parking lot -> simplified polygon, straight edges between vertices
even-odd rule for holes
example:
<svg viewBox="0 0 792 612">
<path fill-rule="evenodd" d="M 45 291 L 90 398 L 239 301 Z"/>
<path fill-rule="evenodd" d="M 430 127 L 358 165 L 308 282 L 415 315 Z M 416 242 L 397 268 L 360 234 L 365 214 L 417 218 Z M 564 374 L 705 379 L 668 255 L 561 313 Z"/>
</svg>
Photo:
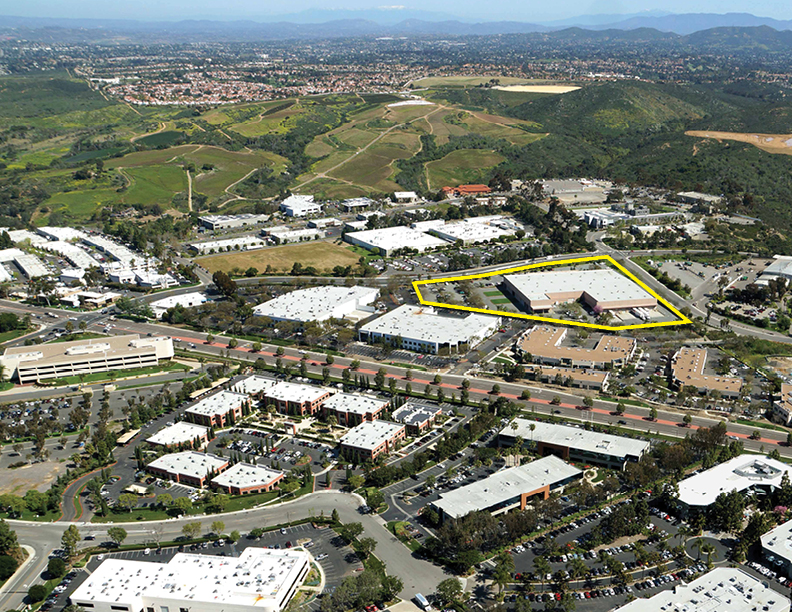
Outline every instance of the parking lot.
<svg viewBox="0 0 792 612">
<path fill-rule="evenodd" d="M 58 593 L 53 593 L 42 608 L 45 612 L 50 609 L 61 610 L 67 605 L 69 596 L 105 559 L 114 558 L 153 562 L 166 563 L 178 552 L 236 557 L 247 547 L 287 548 L 300 545 L 305 546 L 312 554 L 316 563 L 320 565 L 325 576 L 325 592 L 334 588 L 346 577 L 361 570 L 363 566 L 351 548 L 343 543 L 341 539 L 333 530 L 323 527 L 315 528 L 309 523 L 283 529 L 268 532 L 256 539 L 243 536 L 236 544 L 226 540 L 221 544 L 218 542 L 157 549 L 153 543 L 148 549 L 122 552 L 109 552 L 99 555 L 94 555 L 85 570 L 77 570 L 64 579 Z M 319 602 L 315 600 L 307 606 L 317 611 Z M 97 531 L 97 541 L 103 540 L 103 534 Z"/>
</svg>

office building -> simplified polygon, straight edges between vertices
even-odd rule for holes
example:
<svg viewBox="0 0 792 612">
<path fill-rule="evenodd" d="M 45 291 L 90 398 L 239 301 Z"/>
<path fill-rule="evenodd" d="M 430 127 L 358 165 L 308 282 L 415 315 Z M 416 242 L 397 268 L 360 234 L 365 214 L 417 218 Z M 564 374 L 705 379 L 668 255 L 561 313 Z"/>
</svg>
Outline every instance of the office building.
<svg viewBox="0 0 792 612">
<path fill-rule="evenodd" d="M 705 375 L 704 371 L 708 355 L 707 349 L 681 347 L 672 358 L 671 368 L 673 383 L 677 388 L 694 387 L 700 393 L 705 393 L 717 390 L 724 398 L 735 399 L 739 396 L 742 386 L 742 379 L 715 375 Z"/>
<path fill-rule="evenodd" d="M 164 314 L 170 309 L 179 306 L 186 308 L 192 308 L 203 304 L 208 301 L 208 297 L 203 292 L 192 292 L 183 294 L 176 295 L 153 301 L 149 305 L 152 309 L 156 318 L 161 319 Z"/>
<path fill-rule="evenodd" d="M 433 509 L 438 512 L 441 520 L 461 518 L 474 511 L 487 512 L 497 515 L 516 509 L 524 509 L 534 498 L 547 499 L 551 493 L 580 478 L 584 472 L 554 456 L 547 456 L 523 465 L 501 470 L 484 479 L 442 494 L 438 499 L 430 504 Z"/>
<path fill-rule="evenodd" d="M 340 441 L 341 454 L 359 463 L 376 460 L 380 456 L 386 456 L 395 450 L 406 437 L 406 429 L 404 425 L 381 420 L 377 420 L 370 422 L 364 422 L 348 432 Z"/>
<path fill-rule="evenodd" d="M 792 577 L 792 520 L 783 523 L 761 536 L 762 555 L 768 565 L 786 577 Z"/>
<path fill-rule="evenodd" d="M 199 217 L 198 220 L 201 226 L 214 231 L 224 229 L 229 229 L 252 226 L 266 222 L 269 218 L 269 215 L 259 214 L 240 214 L 236 215 L 208 215 Z"/>
<path fill-rule="evenodd" d="M 274 405 L 277 411 L 283 414 L 291 414 L 303 416 L 317 413 L 326 399 L 330 397 L 333 391 L 322 387 L 311 385 L 287 382 L 281 382 L 265 390 L 263 394 L 265 406 Z"/>
<path fill-rule="evenodd" d="M 526 332 L 517 342 L 515 348 L 526 358 L 530 357 L 533 363 L 579 368 L 595 368 L 602 369 L 619 367 L 630 361 L 635 355 L 637 344 L 636 339 L 611 335 L 604 335 L 598 340 L 593 348 L 562 346 L 562 342 L 567 338 L 568 328 L 537 325 Z"/>
<path fill-rule="evenodd" d="M 420 403 L 411 401 L 406 403 L 392 412 L 392 417 L 394 421 L 404 424 L 407 430 L 409 436 L 417 437 L 432 428 L 438 417 L 442 414 L 442 410 L 439 405 Z"/>
<path fill-rule="evenodd" d="M 166 427 L 147 439 L 147 443 L 157 446 L 162 446 L 168 448 L 173 448 L 183 444 L 186 445 L 193 445 L 197 442 L 201 448 L 210 441 L 210 428 L 185 421 L 180 421 Z"/>
<path fill-rule="evenodd" d="M 186 418 L 194 423 L 208 427 L 220 428 L 232 425 L 242 417 L 244 410 L 251 404 L 248 395 L 226 391 L 220 391 L 200 400 L 188 408 L 184 413 Z"/>
<path fill-rule="evenodd" d="M 648 598 L 638 598 L 614 610 L 615 612 L 788 612 L 790 608 L 790 600 L 771 588 L 765 581 L 760 580 L 738 568 L 720 567 L 702 575 L 689 583 L 681 582 Z"/>
<path fill-rule="evenodd" d="M 678 502 L 680 510 L 685 514 L 692 510 L 704 511 L 714 502 L 720 494 L 735 491 L 762 496 L 771 493 L 779 487 L 785 473 L 792 477 L 792 466 L 772 458 L 759 455 L 744 454 L 680 481 L 678 487 Z"/>
<path fill-rule="evenodd" d="M 203 488 L 213 476 L 222 472 L 229 467 L 229 461 L 216 455 L 193 451 L 186 451 L 161 456 L 147 465 L 146 470 L 152 474 L 163 479 L 199 488 Z"/>
<path fill-rule="evenodd" d="M 252 612 L 283 612 L 310 570 L 311 556 L 307 551 L 300 549 L 270 549 L 250 546 L 244 549 L 238 557 L 222 557 L 189 553 L 176 553 L 168 563 L 162 563 L 113 558 L 104 560 L 70 596 L 70 603 L 92 612 Z"/>
<path fill-rule="evenodd" d="M 650 442 L 598 432 L 571 426 L 517 418 L 503 428 L 499 434 L 499 445 L 504 446 L 513 446 L 518 438 L 522 439 L 524 446 L 533 450 L 542 456 L 555 455 L 565 460 L 580 463 L 601 465 L 608 468 L 622 470 L 628 462 L 637 462 L 650 448 Z"/>
<path fill-rule="evenodd" d="M 243 251 L 259 249 L 267 246 L 266 242 L 254 235 L 249 235 L 209 241 L 192 243 L 188 246 L 195 254 L 202 255 L 216 253 L 222 253 L 234 251 Z"/>
<path fill-rule="evenodd" d="M 496 332 L 500 325 L 500 318 L 494 316 L 472 313 L 462 316 L 446 316 L 438 314 L 433 308 L 426 306 L 414 306 L 405 304 L 361 326 L 359 330 L 359 340 L 370 343 L 385 342 L 398 344 L 398 348 L 432 354 L 464 352 L 473 348 L 489 336 Z"/>
<path fill-rule="evenodd" d="M 786 383 L 782 383 L 780 397 L 773 402 L 772 411 L 774 420 L 786 426 L 790 425 L 792 422 L 792 385 Z"/>
<path fill-rule="evenodd" d="M 173 343 L 169 337 L 151 337 L 141 338 L 135 334 L 69 342 L 14 347 L 6 349 L 0 360 L 5 367 L 6 376 L 17 379 L 21 384 L 25 384 L 73 376 L 87 375 L 100 372 L 108 372 L 157 366 L 161 361 L 171 359 L 174 355 Z"/>
<path fill-rule="evenodd" d="M 290 217 L 305 217 L 314 214 L 318 214 L 322 212 L 322 205 L 314 201 L 314 196 L 310 195 L 291 195 L 280 203 L 280 210 Z"/>
<path fill-rule="evenodd" d="M 606 391 L 610 376 L 610 372 L 599 370 L 588 370 L 580 368 L 568 368 L 538 365 L 540 366 L 529 366 L 525 368 L 526 375 L 536 381 L 585 389 L 601 391 Z"/>
<path fill-rule="evenodd" d="M 255 494 L 274 490 L 284 477 L 284 473 L 278 470 L 274 470 L 261 465 L 254 465 L 249 463 L 241 462 L 234 465 L 215 478 L 211 482 L 212 486 L 221 489 L 229 494 L 236 495 Z"/>
<path fill-rule="evenodd" d="M 365 421 L 375 421 L 388 408 L 389 402 L 383 399 L 361 394 L 337 393 L 324 401 L 322 405 L 323 412 L 326 417 L 334 416 L 338 424 L 347 427 L 353 427 Z"/>
</svg>

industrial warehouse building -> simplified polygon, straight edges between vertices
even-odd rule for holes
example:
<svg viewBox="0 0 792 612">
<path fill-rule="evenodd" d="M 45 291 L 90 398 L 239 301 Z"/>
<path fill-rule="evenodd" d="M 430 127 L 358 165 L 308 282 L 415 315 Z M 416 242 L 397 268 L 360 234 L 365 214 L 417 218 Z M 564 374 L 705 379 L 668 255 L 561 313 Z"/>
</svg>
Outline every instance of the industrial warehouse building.
<svg viewBox="0 0 792 612">
<path fill-rule="evenodd" d="M 705 511 L 723 493 L 729 493 L 736 490 L 748 494 L 766 495 L 780 487 L 785 472 L 792 478 L 792 466 L 769 457 L 744 454 L 680 481 L 678 487 L 678 504 L 683 515 L 692 510 Z"/>
<path fill-rule="evenodd" d="M 162 360 L 170 360 L 174 355 L 173 343 L 169 337 L 151 337 L 141 338 L 136 334 L 68 342 L 8 348 L 0 359 L 8 378 L 17 378 L 21 384 L 32 383 L 66 377 L 157 366 Z"/>
<path fill-rule="evenodd" d="M 314 214 L 318 214 L 322 212 L 322 205 L 314 200 L 314 195 L 291 195 L 282 201 L 279 207 L 282 212 L 291 217 L 305 217 Z"/>
<path fill-rule="evenodd" d="M 193 451 L 187 451 L 160 456 L 146 466 L 147 471 L 161 478 L 178 483 L 186 484 L 194 487 L 203 488 L 213 476 L 226 470 L 229 466 L 229 461 L 216 455 Z"/>
<path fill-rule="evenodd" d="M 380 342 L 399 342 L 399 348 L 430 354 L 464 352 L 474 347 L 497 330 L 500 325 L 500 318 L 476 313 L 471 313 L 463 317 L 438 315 L 433 308 L 425 306 L 414 306 L 405 304 L 363 325 L 359 330 L 359 340 L 371 343 Z"/>
<path fill-rule="evenodd" d="M 70 603 L 93 612 L 182 612 L 192 610 L 196 612 L 280 612 L 285 609 L 310 570 L 311 555 L 302 549 L 273 549 L 247 546 L 238 557 L 223 557 L 178 552 L 168 563 L 113 559 L 104 560 L 72 594 L 69 599 Z"/>
<path fill-rule="evenodd" d="M 657 305 L 657 299 L 629 278 L 612 269 L 596 269 L 592 270 L 558 270 L 523 274 L 505 275 L 503 283 L 504 291 L 521 305 L 532 312 L 547 312 L 557 305 L 581 300 L 596 313 L 636 309 L 654 309 Z"/>
<path fill-rule="evenodd" d="M 554 455 L 570 461 L 601 465 L 609 468 L 622 470 L 628 461 L 637 462 L 650 448 L 650 442 L 587 430 L 567 425 L 561 425 L 517 418 L 499 432 L 499 444 L 503 446 L 513 446 L 517 437 L 521 438 L 526 446 L 535 448 L 537 453 L 543 456 Z"/>
<path fill-rule="evenodd" d="M 447 518 L 460 518 L 474 511 L 486 511 L 496 515 L 515 509 L 524 509 L 535 496 L 546 500 L 551 493 L 580 478 L 583 472 L 555 456 L 548 456 L 520 466 L 504 469 L 482 480 L 442 494 L 438 499 L 429 505 L 439 513 L 441 521 Z"/>
<path fill-rule="evenodd" d="M 287 382 L 281 382 L 263 391 L 263 399 L 266 405 L 274 405 L 277 411 L 283 414 L 293 414 L 303 416 L 317 413 L 326 399 L 330 397 L 332 391 L 325 388 L 311 385 Z"/>
<path fill-rule="evenodd" d="M 376 420 L 372 422 L 364 422 L 348 432 L 340 441 L 341 454 L 353 458 L 359 463 L 374 460 L 381 455 L 386 455 L 394 451 L 400 442 L 406 438 L 406 430 L 404 425 L 382 420 Z"/>
<path fill-rule="evenodd" d="M 146 440 L 149 444 L 171 448 L 177 447 L 182 444 L 193 444 L 197 441 L 201 447 L 209 442 L 210 428 L 184 421 L 179 421 L 161 430 Z"/>
<path fill-rule="evenodd" d="M 291 321 L 302 323 L 313 321 L 321 322 L 333 319 L 341 319 L 348 317 L 359 320 L 369 317 L 375 311 L 371 305 L 378 299 L 379 289 L 360 286 L 345 287 L 327 286 L 320 286 L 293 291 L 258 305 L 254 309 L 254 315 L 267 317 L 275 321 Z"/>
<path fill-rule="evenodd" d="M 215 478 L 211 482 L 212 486 L 224 490 L 227 494 L 238 495 L 252 494 L 272 491 L 284 477 L 284 473 L 278 470 L 274 470 L 261 465 L 254 465 L 249 463 L 241 462 L 234 465 Z"/>
<path fill-rule="evenodd" d="M 613 611 L 620 612 L 788 612 L 790 608 L 790 600 L 768 586 L 767 582 L 760 580 L 738 568 L 720 567 L 705 574 L 688 583 L 681 582 L 648 598 L 638 598 Z"/>
<path fill-rule="evenodd" d="M 450 245 L 447 241 L 443 240 L 407 226 L 396 226 L 386 228 L 347 233 L 343 236 L 345 241 L 372 251 L 376 248 L 380 254 L 386 257 L 403 248 L 409 248 L 420 252 Z"/>
<path fill-rule="evenodd" d="M 236 215 L 209 215 L 198 217 L 199 224 L 208 229 L 213 230 L 229 229 L 256 225 L 265 222 L 269 219 L 269 215 L 261 214 L 240 214 Z"/>
</svg>

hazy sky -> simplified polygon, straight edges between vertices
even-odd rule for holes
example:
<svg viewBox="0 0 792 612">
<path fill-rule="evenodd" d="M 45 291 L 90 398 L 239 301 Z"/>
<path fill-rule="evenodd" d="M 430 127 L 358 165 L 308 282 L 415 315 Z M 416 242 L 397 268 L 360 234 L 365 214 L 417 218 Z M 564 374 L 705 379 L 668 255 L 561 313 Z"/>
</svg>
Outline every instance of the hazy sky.
<svg viewBox="0 0 792 612">
<path fill-rule="evenodd" d="M 314 9 L 341 9 L 354 10 L 379 8 L 369 0 L 35 0 L 0 0 L 0 14 L 33 17 L 127 18 L 144 20 L 201 19 L 266 19 L 275 15 L 292 13 Z M 676 13 L 705 12 L 719 13 L 734 12 L 749 12 L 760 16 L 788 19 L 792 18 L 792 3 L 788 0 L 764 0 L 760 2 L 744 0 L 556 0 L 550 3 L 543 0 L 496 0 L 484 3 L 479 0 L 416 0 L 404 3 L 403 10 L 435 11 L 468 19 L 496 20 L 505 19 L 531 22 L 564 18 L 587 14 L 635 13 L 647 10 L 659 10 Z M 396 0 L 393 4 L 401 4 L 405 0 Z"/>
</svg>

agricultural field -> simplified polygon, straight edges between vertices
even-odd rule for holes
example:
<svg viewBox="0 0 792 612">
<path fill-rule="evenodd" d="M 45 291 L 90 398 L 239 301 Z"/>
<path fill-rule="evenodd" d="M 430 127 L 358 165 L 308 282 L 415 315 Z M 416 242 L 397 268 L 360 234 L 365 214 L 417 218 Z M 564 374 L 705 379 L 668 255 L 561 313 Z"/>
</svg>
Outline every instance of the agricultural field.
<svg viewBox="0 0 792 612">
<path fill-rule="evenodd" d="M 251 267 L 257 268 L 262 274 L 270 267 L 270 272 L 290 272 L 295 262 L 301 263 L 304 267 L 313 266 L 319 271 L 328 271 L 337 266 L 352 266 L 356 265 L 360 257 L 348 247 L 326 242 L 315 241 L 301 244 L 289 245 L 243 252 L 234 252 L 198 258 L 196 261 L 212 273 L 218 270 L 231 272 L 237 269 L 243 271 Z"/>
<path fill-rule="evenodd" d="M 426 163 L 427 179 L 430 189 L 437 189 L 447 186 L 455 186 L 460 184 L 479 183 L 485 181 L 488 170 L 505 160 L 498 152 L 469 149 L 457 149 L 439 160 Z"/>
</svg>

